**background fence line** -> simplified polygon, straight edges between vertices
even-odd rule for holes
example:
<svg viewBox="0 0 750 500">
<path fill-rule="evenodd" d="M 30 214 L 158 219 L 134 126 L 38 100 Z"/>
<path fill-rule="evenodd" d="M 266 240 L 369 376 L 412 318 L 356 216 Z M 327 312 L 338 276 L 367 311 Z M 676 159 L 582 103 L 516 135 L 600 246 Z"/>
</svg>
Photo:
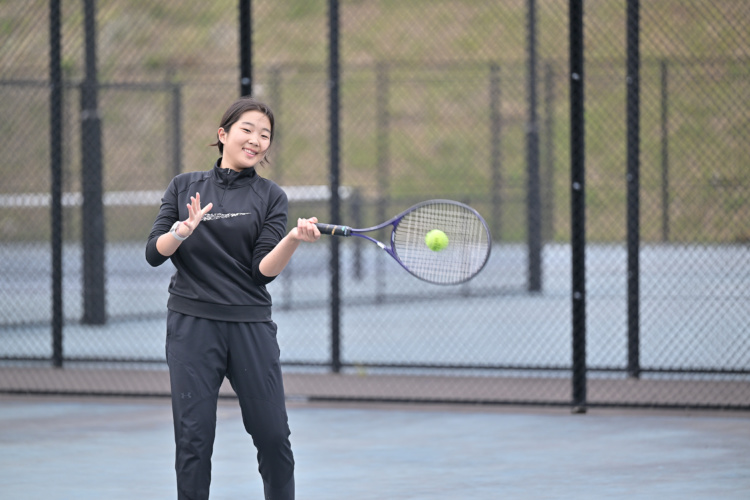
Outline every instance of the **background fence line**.
<svg viewBox="0 0 750 500">
<path fill-rule="evenodd" d="M 750 409 L 750 142 L 747 130 L 750 49 L 743 34 L 749 13 L 730 0 L 681 3 L 527 1 L 524 5 L 485 4 L 456 0 L 422 7 L 378 2 L 287 2 L 232 0 L 151 9 L 118 0 L 12 2 L 0 6 L 1 15 L 13 21 L 0 36 L 5 50 L 0 54 L 2 110 L 0 213 L 0 392 L 162 394 L 164 320 L 170 264 L 151 270 L 143 258 L 144 241 L 158 209 L 158 195 L 177 172 L 209 169 L 219 112 L 240 93 L 252 93 L 271 103 L 277 118 L 271 168 L 259 172 L 288 189 L 291 219 L 311 215 L 371 226 L 426 198 L 452 198 L 474 205 L 490 224 L 495 249 L 485 272 L 459 287 L 435 287 L 414 280 L 374 249 L 347 240 L 303 249 L 271 288 L 290 391 L 295 397 L 540 404 L 735 408 Z M 126 373 L 129 381 L 100 388 L 106 369 Z M 49 32 L 32 29 L 41 11 L 49 12 Z"/>
</svg>

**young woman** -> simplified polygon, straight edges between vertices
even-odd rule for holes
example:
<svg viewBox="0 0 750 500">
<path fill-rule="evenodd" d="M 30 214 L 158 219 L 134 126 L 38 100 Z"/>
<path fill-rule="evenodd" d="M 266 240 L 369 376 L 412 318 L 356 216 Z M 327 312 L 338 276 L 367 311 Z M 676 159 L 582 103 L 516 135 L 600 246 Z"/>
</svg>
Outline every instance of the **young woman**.
<svg viewBox="0 0 750 500">
<path fill-rule="evenodd" d="M 242 98 L 231 104 L 222 118 L 215 143 L 221 155 L 211 170 L 178 175 L 171 182 L 164 195 L 160 209 L 147 242 L 146 259 L 154 267 L 170 259 L 177 268 L 169 286 L 166 351 L 170 375 L 176 451 L 178 499 L 208 499 L 219 389 L 226 376 L 238 397 L 244 425 L 254 442 L 266 499 L 294 499 L 294 462 L 290 442 L 275 323 L 271 319 L 271 298 L 266 287 L 284 268 L 301 242 L 316 242 L 321 235 L 315 226 L 316 218 L 302 219 L 286 234 L 288 204 L 286 195 L 278 185 L 257 175 L 256 167 L 264 162 L 273 140 L 274 116 L 268 105 L 250 98 Z"/>
</svg>

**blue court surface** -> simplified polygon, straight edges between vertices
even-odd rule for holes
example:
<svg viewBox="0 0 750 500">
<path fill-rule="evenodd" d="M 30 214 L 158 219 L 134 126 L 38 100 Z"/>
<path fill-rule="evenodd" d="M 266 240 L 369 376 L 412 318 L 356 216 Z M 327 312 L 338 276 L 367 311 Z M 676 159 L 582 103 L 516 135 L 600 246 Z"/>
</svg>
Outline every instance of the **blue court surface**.
<svg viewBox="0 0 750 500">
<path fill-rule="evenodd" d="M 716 413 L 590 409 L 586 415 L 573 415 L 566 409 L 453 406 L 350 404 L 316 404 L 291 402 L 288 409 L 297 466 L 297 498 L 302 500 L 407 499 L 750 499 L 750 418 L 745 413 Z M 8 500 L 63 499 L 121 500 L 175 498 L 171 412 L 168 399 L 64 398 L 54 397 L 2 396 L 0 400 L 0 498 Z M 242 427 L 237 401 L 230 398 L 221 400 L 213 465 L 212 499 L 262 499 L 262 491 L 251 440 Z"/>
</svg>

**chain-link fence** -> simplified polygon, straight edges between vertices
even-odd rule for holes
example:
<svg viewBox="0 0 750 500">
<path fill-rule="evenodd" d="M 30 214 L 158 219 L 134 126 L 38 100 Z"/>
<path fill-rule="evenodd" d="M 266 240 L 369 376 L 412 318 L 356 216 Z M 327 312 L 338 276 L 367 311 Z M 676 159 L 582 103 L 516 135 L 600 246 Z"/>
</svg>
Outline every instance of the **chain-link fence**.
<svg viewBox="0 0 750 500">
<path fill-rule="evenodd" d="M 374 245 L 350 240 L 303 246 L 280 278 L 271 284 L 288 395 L 307 398 L 594 405 L 750 408 L 750 154 L 749 5 L 736 1 L 591 2 L 355 1 L 126 2 L 121 0 L 41 1 L 0 2 L 1 185 L 0 190 L 0 390 L 7 392 L 166 394 L 164 335 L 170 264 L 152 270 L 144 260 L 144 245 L 164 190 L 175 173 L 210 169 L 216 156 L 212 143 L 224 108 L 240 94 L 250 92 L 275 108 L 276 128 L 270 166 L 259 172 L 284 187 L 290 199 L 290 220 L 313 215 L 330 222 L 365 228 L 385 220 L 420 200 L 450 198 L 473 205 L 491 225 L 492 258 L 480 276 L 462 286 L 440 287 L 415 280 Z"/>
</svg>

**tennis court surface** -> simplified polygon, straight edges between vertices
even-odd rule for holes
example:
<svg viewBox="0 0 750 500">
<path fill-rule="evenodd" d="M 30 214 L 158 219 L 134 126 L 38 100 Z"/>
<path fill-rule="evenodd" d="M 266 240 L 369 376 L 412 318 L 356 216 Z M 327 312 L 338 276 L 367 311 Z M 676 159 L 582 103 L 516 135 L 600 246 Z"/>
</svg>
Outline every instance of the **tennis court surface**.
<svg viewBox="0 0 750 500">
<path fill-rule="evenodd" d="M 304 500 L 406 499 L 620 499 L 750 499 L 750 414 L 738 412 L 700 412 L 590 409 L 586 415 L 573 415 L 565 408 L 350 404 L 320 404 L 289 402 L 289 416 L 297 466 L 297 498 Z M 0 395 L 0 498 L 13 500 L 98 499 L 175 499 L 171 413 L 168 399 L 41 397 Z M 235 399 L 221 398 L 213 465 L 212 499 L 262 498 L 262 488 L 256 469 L 254 447 L 242 427 L 238 406 Z"/>
</svg>

